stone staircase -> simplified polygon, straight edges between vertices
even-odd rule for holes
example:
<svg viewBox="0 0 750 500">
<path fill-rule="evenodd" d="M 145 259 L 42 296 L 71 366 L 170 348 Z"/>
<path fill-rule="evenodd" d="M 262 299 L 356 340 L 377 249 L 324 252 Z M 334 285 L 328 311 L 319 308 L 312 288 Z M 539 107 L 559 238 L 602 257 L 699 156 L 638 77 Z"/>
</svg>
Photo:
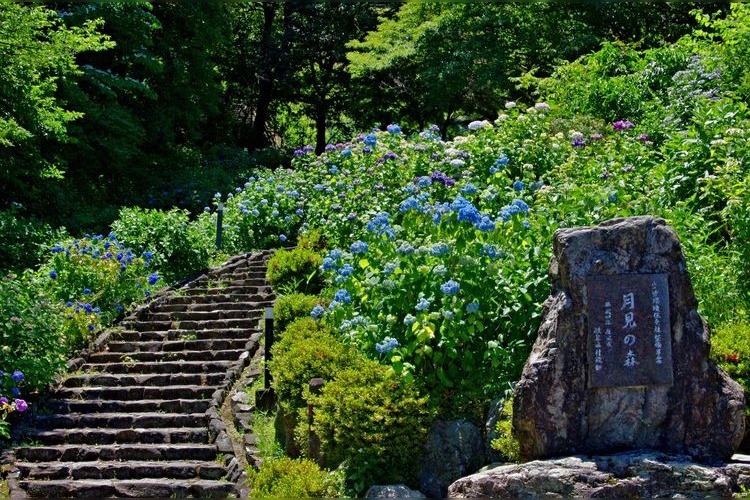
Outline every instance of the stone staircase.
<svg viewBox="0 0 750 500">
<path fill-rule="evenodd" d="M 142 306 L 117 326 L 101 335 L 91 353 L 71 362 L 72 370 L 46 399 L 25 439 L 31 444 L 14 449 L 14 469 L 8 477 L 12 497 L 229 497 L 238 495 L 237 481 L 242 471 L 219 411 L 230 388 L 261 344 L 264 307 L 272 306 L 274 297 L 264 278 L 270 251 L 237 256 L 220 268 L 159 294 L 147 306 Z"/>
</svg>

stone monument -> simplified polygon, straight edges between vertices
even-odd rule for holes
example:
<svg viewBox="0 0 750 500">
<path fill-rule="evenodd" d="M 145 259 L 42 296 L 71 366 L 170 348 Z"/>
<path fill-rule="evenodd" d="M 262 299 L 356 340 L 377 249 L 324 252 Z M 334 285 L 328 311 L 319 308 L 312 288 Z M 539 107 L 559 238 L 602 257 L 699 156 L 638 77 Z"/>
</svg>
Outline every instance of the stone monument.
<svg viewBox="0 0 750 500">
<path fill-rule="evenodd" d="M 574 455 L 603 454 L 645 449 L 680 455 L 704 462 L 728 460 L 744 436 L 744 399 L 743 389 L 709 359 L 709 328 L 697 311 L 697 305 L 677 234 L 660 218 L 645 216 L 607 221 L 598 226 L 557 230 L 554 239 L 554 254 L 549 270 L 552 291 L 544 306 L 543 317 L 536 341 L 515 392 L 513 428 L 525 460 Z"/>
</svg>

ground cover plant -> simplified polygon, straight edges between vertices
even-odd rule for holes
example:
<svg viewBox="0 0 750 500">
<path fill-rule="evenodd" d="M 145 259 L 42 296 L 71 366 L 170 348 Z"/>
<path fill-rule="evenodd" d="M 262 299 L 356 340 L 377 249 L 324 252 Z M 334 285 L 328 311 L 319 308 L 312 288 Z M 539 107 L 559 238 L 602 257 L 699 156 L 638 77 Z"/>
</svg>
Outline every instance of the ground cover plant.
<svg viewBox="0 0 750 500">
<path fill-rule="evenodd" d="M 225 253 L 236 253 L 261 248 L 291 246 L 312 234 L 316 243 L 281 252 L 268 273 L 276 285 L 285 326 L 275 352 L 276 387 L 286 411 L 293 415 L 313 401 L 319 406 L 319 430 L 329 461 L 343 461 L 350 493 L 361 494 L 369 481 L 414 481 L 413 463 L 401 463 L 394 469 L 382 466 L 393 461 L 381 445 L 388 433 L 374 428 L 355 449 L 347 446 L 352 437 L 337 433 L 333 423 L 348 418 L 350 428 L 366 425 L 361 414 L 387 422 L 399 421 L 394 412 L 407 411 L 420 423 L 436 416 L 482 420 L 490 401 L 513 388 L 534 338 L 543 301 L 548 296 L 547 274 L 553 232 L 560 227 L 594 224 L 615 217 L 648 214 L 664 217 L 679 234 L 703 314 L 722 338 L 747 332 L 750 262 L 747 170 L 750 158 L 747 72 L 733 62 L 750 54 L 750 8 L 737 3 L 725 19 L 702 18 L 705 30 L 671 45 L 645 51 L 610 43 L 580 61 L 560 66 L 551 79 L 520 78 L 519 82 L 540 97 L 536 103 L 500 102 L 497 119 L 467 121 L 460 134 L 446 141 L 437 127 L 408 131 L 395 124 L 369 130 L 316 154 L 312 145 L 295 150 L 290 169 L 257 169 L 243 184 L 215 195 L 213 204 L 191 221 L 184 212 L 122 210 L 113 235 L 55 241 L 41 268 L 4 278 L 0 298 L 2 334 L 19 358 L 0 352 L 0 370 L 24 372 L 28 389 L 40 389 L 63 367 L 66 356 L 132 303 L 147 298 L 153 287 L 175 281 L 209 263 L 221 204 Z M 716 358 L 745 384 L 746 342 L 717 342 Z M 351 397 L 351 390 L 372 374 L 389 383 L 368 384 L 367 401 Z M 395 438 L 406 449 L 419 440 L 422 427 L 414 425 Z M 327 378 L 320 395 L 310 395 L 306 385 L 314 375 Z M 268 474 L 309 467 L 286 461 Z M 358 372 L 342 368 L 358 364 L 368 367 Z"/>
</svg>

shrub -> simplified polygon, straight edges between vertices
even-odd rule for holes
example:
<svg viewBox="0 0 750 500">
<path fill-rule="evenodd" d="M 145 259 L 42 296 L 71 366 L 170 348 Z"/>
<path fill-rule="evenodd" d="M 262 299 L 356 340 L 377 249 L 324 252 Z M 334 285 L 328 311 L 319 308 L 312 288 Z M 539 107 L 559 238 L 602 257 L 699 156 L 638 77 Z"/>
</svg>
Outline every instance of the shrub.
<svg viewBox="0 0 750 500">
<path fill-rule="evenodd" d="M 750 323 L 734 323 L 722 325 L 713 332 L 711 343 L 711 355 L 731 378 L 741 384 L 747 397 L 750 396 Z"/>
<path fill-rule="evenodd" d="M 306 248 L 315 251 L 320 252 L 327 247 L 326 237 L 320 229 L 311 229 L 299 237 L 298 244 L 299 247 Z"/>
<path fill-rule="evenodd" d="M 324 284 L 322 275 L 319 268 L 322 263 L 322 256 L 313 250 L 303 247 L 299 247 L 292 250 L 279 249 L 268 261 L 266 278 L 274 289 L 282 293 L 288 293 L 301 292 L 313 294 L 319 293 Z"/>
<path fill-rule="evenodd" d="M 28 271 L 22 278 L 10 273 L 0 280 L 0 347 L 0 370 L 5 373 L 12 373 L 17 370 L 25 375 L 24 385 L 29 390 L 41 390 L 66 366 L 67 352 L 62 336 L 62 322 L 61 305 L 47 294 L 40 279 Z"/>
<path fill-rule="evenodd" d="M 331 333 L 328 329 L 311 318 L 298 319 L 290 324 L 283 333 L 280 340 L 272 346 L 272 357 L 269 363 L 269 367 L 280 406 L 289 414 L 294 414 L 298 408 L 306 407 L 306 402 L 302 395 L 311 378 L 320 377 L 330 381 L 338 371 L 354 363 L 357 358 L 356 352 L 346 346 Z"/>
<path fill-rule="evenodd" d="M 373 361 L 364 360 L 354 368 L 343 370 L 324 386 L 320 394 L 310 396 L 315 412 L 313 427 L 320 439 L 322 456 L 327 466 L 335 467 L 344 462 L 349 485 L 360 495 L 371 485 L 401 483 L 415 485 L 418 471 L 418 456 L 431 422 L 431 412 L 428 408 L 428 398 L 419 395 L 414 385 L 406 383 L 394 374 L 392 370 Z"/>
<path fill-rule="evenodd" d="M 118 241 L 113 233 L 106 237 L 98 235 L 90 238 L 72 239 L 57 243 L 52 249 L 49 259 L 40 269 L 40 276 L 51 295 L 66 305 L 64 328 L 66 345 L 72 350 L 83 347 L 101 324 L 110 324 L 125 309 L 149 296 L 161 279 L 148 264 L 155 258 L 148 252 L 138 255 Z"/>
<path fill-rule="evenodd" d="M 121 243 L 130 248 L 138 255 L 148 251 L 155 254 L 151 266 L 161 274 L 166 283 L 173 283 L 204 270 L 208 267 L 209 259 L 213 245 L 211 238 L 199 225 L 190 224 L 187 210 L 174 209 L 166 211 L 136 208 L 122 208 L 118 219 L 112 223 L 112 229 Z"/>
<path fill-rule="evenodd" d="M 508 398 L 504 403 L 500 413 L 500 417 L 496 425 L 496 432 L 498 437 L 492 440 L 491 447 L 500 453 L 505 461 L 510 462 L 520 462 L 520 447 L 519 442 L 512 436 L 512 406 L 513 402 L 512 398 Z"/>
<path fill-rule="evenodd" d="M 343 481 L 341 471 L 327 472 L 321 469 L 315 462 L 305 459 L 293 459 L 286 457 L 264 461 L 259 470 L 248 470 L 248 485 L 250 493 L 253 498 L 306 498 L 337 497 L 343 496 Z"/>
<path fill-rule="evenodd" d="M 298 293 L 278 297 L 275 302 L 274 307 L 275 330 L 282 333 L 293 320 L 304 317 L 309 317 L 311 312 L 316 305 L 321 305 L 322 301 L 318 296 Z"/>
</svg>

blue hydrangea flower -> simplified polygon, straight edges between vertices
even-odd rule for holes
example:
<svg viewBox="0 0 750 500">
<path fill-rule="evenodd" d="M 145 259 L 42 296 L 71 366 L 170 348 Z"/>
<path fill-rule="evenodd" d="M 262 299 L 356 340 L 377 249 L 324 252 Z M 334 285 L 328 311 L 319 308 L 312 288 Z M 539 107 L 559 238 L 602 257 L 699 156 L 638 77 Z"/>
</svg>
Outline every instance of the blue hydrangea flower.
<svg viewBox="0 0 750 500">
<path fill-rule="evenodd" d="M 484 244 L 480 252 L 481 255 L 485 255 L 489 257 L 489 258 L 493 260 L 500 256 L 500 254 L 496 247 L 490 244 Z"/>
<path fill-rule="evenodd" d="M 87 288 L 86 287 L 83 291 L 83 294 L 87 294 L 85 295 L 91 294 L 91 289 Z"/>
<path fill-rule="evenodd" d="M 407 314 L 404 318 L 403 322 L 405 326 L 410 326 L 416 322 L 417 318 L 411 314 Z"/>
<path fill-rule="evenodd" d="M 346 263 L 348 264 L 344 264 L 338 271 L 338 274 L 342 276 L 347 277 L 351 275 L 354 271 L 354 267 L 350 264 Z"/>
<path fill-rule="evenodd" d="M 398 265 L 398 263 L 394 261 L 395 262 L 390 262 L 386 264 L 385 265 L 383 269 L 383 274 L 388 275 L 392 274 L 394 272 Z"/>
<path fill-rule="evenodd" d="M 350 247 L 350 251 L 354 254 L 363 254 L 367 252 L 369 248 L 369 247 L 367 243 L 360 240 L 353 242 Z"/>
<path fill-rule="evenodd" d="M 512 187 L 515 191 L 519 192 L 524 190 L 525 188 L 525 184 L 524 182 L 520 180 L 516 180 L 512 185 Z"/>
<path fill-rule="evenodd" d="M 330 250 L 329 255 L 330 258 L 337 260 L 341 259 L 343 256 L 343 252 L 342 250 L 338 248 L 333 248 L 335 249 Z"/>
<path fill-rule="evenodd" d="M 409 255 L 414 254 L 415 250 L 413 246 L 409 242 L 403 241 L 405 242 L 401 242 L 401 243 L 397 249 L 397 253 L 404 255 Z"/>
<path fill-rule="evenodd" d="M 334 298 L 334 300 L 341 303 L 348 304 L 352 302 L 352 299 L 349 293 L 346 289 L 340 289 L 335 293 Z"/>
<path fill-rule="evenodd" d="M 368 231 L 376 233 L 381 235 L 385 234 L 390 239 L 395 238 L 395 230 L 391 227 L 389 219 L 390 214 L 386 212 L 382 212 L 366 224 L 366 227 Z"/>
<path fill-rule="evenodd" d="M 398 210 L 402 213 L 412 210 L 418 211 L 422 212 L 423 208 L 418 200 L 414 197 L 409 197 L 401 203 Z"/>
<path fill-rule="evenodd" d="M 400 134 L 401 130 L 400 126 L 396 124 L 389 124 L 386 128 L 387 132 L 393 135 L 397 135 Z"/>
<path fill-rule="evenodd" d="M 475 223 L 475 227 L 481 231 L 487 232 L 495 230 L 495 222 L 490 219 L 488 215 L 483 214 L 481 220 Z"/>
<path fill-rule="evenodd" d="M 453 280 L 449 280 L 442 285 L 440 287 L 441 292 L 446 295 L 450 295 L 457 294 L 460 289 L 460 284 Z"/>
<path fill-rule="evenodd" d="M 520 211 L 520 213 L 524 213 L 522 214 L 527 215 L 529 214 L 529 205 L 524 201 L 520 199 L 515 199 L 511 202 L 511 206 L 513 206 L 517 207 Z"/>
<path fill-rule="evenodd" d="M 315 319 L 318 319 L 322 317 L 325 311 L 323 307 L 320 305 L 316 305 L 312 310 L 310 313 L 310 316 Z"/>
<path fill-rule="evenodd" d="M 337 166 L 333 165 L 328 170 L 329 173 L 332 174 L 337 174 L 341 171 L 340 170 Z"/>
<path fill-rule="evenodd" d="M 477 192 L 478 188 L 472 184 L 467 184 L 460 189 L 461 193 L 469 195 L 475 194 Z"/>
<path fill-rule="evenodd" d="M 149 285 L 154 285 L 158 281 L 159 277 L 157 273 L 153 273 L 149 275 L 148 280 Z"/>
<path fill-rule="evenodd" d="M 347 148 L 341 151 L 341 156 L 345 158 L 351 157 L 353 153 L 352 153 L 351 149 Z"/>
<path fill-rule="evenodd" d="M 472 301 L 466 305 L 466 312 L 470 314 L 473 314 L 479 311 L 479 305 L 478 301 Z"/>
<path fill-rule="evenodd" d="M 449 245 L 443 242 L 440 242 L 433 244 L 429 251 L 430 254 L 434 256 L 442 256 L 447 254 L 451 251 Z"/>
<path fill-rule="evenodd" d="M 458 211 L 458 220 L 471 222 L 472 224 L 476 224 L 481 221 L 481 215 L 476 207 L 469 203 L 463 207 Z"/>
<path fill-rule="evenodd" d="M 14 382 L 18 383 L 23 381 L 25 377 L 24 378 L 24 374 L 20 371 L 16 370 L 17 371 L 14 371 L 11 377 Z"/>
<path fill-rule="evenodd" d="M 377 142 L 377 138 L 375 134 L 371 133 L 366 136 L 365 135 L 364 141 L 363 141 L 366 146 L 373 147 L 375 146 Z"/>
<path fill-rule="evenodd" d="M 420 298 L 415 308 L 419 311 L 423 311 L 429 309 L 430 305 L 431 305 L 430 301 L 424 298 Z"/>
<path fill-rule="evenodd" d="M 54 278 L 55 280 L 58 276 L 55 270 L 51 270 L 49 273 L 50 278 L 54 280 Z"/>
<path fill-rule="evenodd" d="M 455 158 L 457 159 L 453 159 L 449 162 L 452 167 L 457 168 L 463 168 L 465 165 L 465 161 L 461 159 Z"/>
<path fill-rule="evenodd" d="M 381 354 L 386 354 L 392 351 L 392 350 L 400 345 L 397 339 L 391 337 L 387 337 L 380 342 L 375 345 L 376 351 Z"/>
</svg>

